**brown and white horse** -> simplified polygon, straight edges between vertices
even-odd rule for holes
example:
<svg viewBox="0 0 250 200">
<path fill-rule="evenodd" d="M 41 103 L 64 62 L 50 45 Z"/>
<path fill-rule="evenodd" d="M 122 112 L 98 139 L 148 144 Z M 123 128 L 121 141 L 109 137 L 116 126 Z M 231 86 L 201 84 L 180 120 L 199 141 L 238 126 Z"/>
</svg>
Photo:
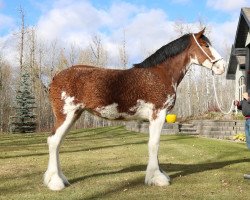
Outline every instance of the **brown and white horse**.
<svg viewBox="0 0 250 200">
<path fill-rule="evenodd" d="M 212 70 L 214 74 L 222 74 L 224 71 L 224 62 L 222 58 L 211 45 L 208 39 L 203 35 L 204 29 L 198 33 L 194 34 L 187 34 L 177 39 L 162 47 L 142 62 L 133 66 L 132 68 L 125 70 L 104 69 L 91 66 L 74 66 L 62 71 L 54 77 L 50 87 L 50 97 L 55 119 L 55 128 L 53 134 L 48 137 L 49 157 L 48 168 L 44 176 L 44 183 L 52 190 L 60 190 L 69 184 L 61 169 L 59 161 L 59 148 L 62 141 L 66 134 L 77 120 L 83 111 L 85 110 L 104 118 L 115 120 L 146 119 L 150 121 L 149 132 L 149 159 L 146 172 L 145 183 L 149 185 L 165 186 L 170 184 L 170 179 L 168 175 L 159 168 L 158 157 L 158 152 L 161 130 L 165 120 L 166 113 L 174 107 L 177 87 L 192 64 L 200 65 Z"/>
</svg>

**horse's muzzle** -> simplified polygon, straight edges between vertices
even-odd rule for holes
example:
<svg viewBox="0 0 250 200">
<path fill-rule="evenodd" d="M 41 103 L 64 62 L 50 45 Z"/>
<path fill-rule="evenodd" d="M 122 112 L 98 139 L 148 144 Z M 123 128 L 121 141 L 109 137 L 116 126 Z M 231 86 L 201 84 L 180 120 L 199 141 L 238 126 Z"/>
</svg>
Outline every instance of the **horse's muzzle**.
<svg viewBox="0 0 250 200">
<path fill-rule="evenodd" d="M 222 59 L 219 60 L 214 63 L 213 64 L 212 68 L 211 68 L 214 74 L 219 75 L 223 74 L 225 72 L 225 68 L 226 64 L 224 60 Z"/>
</svg>

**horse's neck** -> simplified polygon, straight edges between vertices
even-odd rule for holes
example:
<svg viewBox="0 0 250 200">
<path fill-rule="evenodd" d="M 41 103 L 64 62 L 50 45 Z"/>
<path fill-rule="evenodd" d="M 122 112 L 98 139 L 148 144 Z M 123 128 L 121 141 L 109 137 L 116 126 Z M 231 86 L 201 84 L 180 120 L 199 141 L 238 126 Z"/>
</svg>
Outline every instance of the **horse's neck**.
<svg viewBox="0 0 250 200">
<path fill-rule="evenodd" d="M 185 52 L 167 60 L 158 66 L 163 71 L 161 72 L 165 74 L 165 76 L 164 76 L 166 80 L 164 81 L 169 82 L 169 78 L 171 78 L 172 84 L 178 86 L 181 81 L 185 75 L 189 68 L 191 64 L 191 60 L 188 54 L 188 52 Z"/>
</svg>

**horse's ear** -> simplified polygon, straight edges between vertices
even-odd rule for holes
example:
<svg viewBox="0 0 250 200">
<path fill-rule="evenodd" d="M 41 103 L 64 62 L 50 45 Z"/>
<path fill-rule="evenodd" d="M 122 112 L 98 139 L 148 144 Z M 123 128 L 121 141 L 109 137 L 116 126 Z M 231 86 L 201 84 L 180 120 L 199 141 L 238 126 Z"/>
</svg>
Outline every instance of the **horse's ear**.
<svg viewBox="0 0 250 200">
<path fill-rule="evenodd" d="M 201 31 L 195 34 L 196 37 L 199 38 L 203 35 L 204 35 L 204 34 L 206 27 L 204 27 Z"/>
</svg>

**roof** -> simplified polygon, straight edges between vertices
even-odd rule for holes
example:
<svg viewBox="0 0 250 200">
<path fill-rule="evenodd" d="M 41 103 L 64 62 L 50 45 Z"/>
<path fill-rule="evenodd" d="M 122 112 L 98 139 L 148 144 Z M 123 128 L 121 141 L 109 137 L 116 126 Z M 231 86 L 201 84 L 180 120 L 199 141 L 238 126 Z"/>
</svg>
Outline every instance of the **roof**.
<svg viewBox="0 0 250 200">
<path fill-rule="evenodd" d="M 229 63 L 226 76 L 227 79 L 235 79 L 235 75 L 237 68 L 238 62 L 236 56 L 245 56 L 246 51 L 245 50 L 245 46 L 250 28 L 250 8 L 242 8 L 241 11 L 240 15 L 237 29 L 235 38 L 234 43 L 231 49 L 230 60 L 229 58 Z M 243 63 L 241 63 L 239 64 L 243 65 Z"/>
</svg>

